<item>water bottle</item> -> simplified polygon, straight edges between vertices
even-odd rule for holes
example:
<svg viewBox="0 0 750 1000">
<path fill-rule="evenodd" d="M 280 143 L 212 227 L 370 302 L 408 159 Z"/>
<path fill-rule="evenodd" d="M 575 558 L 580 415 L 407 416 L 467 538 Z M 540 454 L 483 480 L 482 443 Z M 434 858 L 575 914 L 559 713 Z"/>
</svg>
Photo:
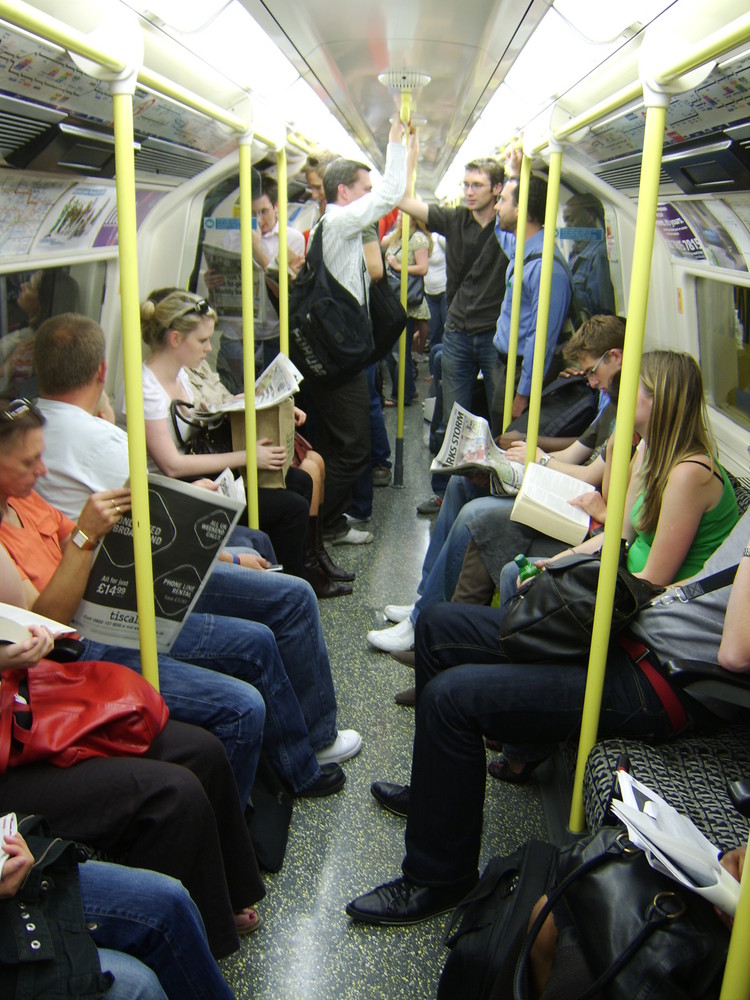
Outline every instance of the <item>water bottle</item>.
<svg viewBox="0 0 750 1000">
<path fill-rule="evenodd" d="M 529 561 L 525 555 L 519 554 L 514 559 L 519 571 L 519 579 L 521 583 L 524 583 L 540 573 L 540 567 Z"/>
</svg>

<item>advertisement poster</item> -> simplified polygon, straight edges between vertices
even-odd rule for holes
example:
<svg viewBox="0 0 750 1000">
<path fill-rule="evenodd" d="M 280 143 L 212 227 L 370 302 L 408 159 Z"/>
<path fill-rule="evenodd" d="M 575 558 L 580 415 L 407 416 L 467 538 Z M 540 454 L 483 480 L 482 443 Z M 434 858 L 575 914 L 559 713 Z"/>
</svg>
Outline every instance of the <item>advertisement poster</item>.
<svg viewBox="0 0 750 1000">
<path fill-rule="evenodd" d="M 97 247 L 115 246 L 118 242 L 117 215 L 116 204 L 103 221 L 92 246 Z M 166 192 L 144 189 L 138 189 L 136 193 L 136 220 L 138 230 L 147 216 Z"/>
<path fill-rule="evenodd" d="M 672 203 L 658 205 L 657 210 L 656 226 L 661 235 L 668 244 L 672 256 L 699 261 L 706 261 L 706 256 L 699 240 L 684 217 Z"/>
<path fill-rule="evenodd" d="M 184 621 L 198 599 L 204 583 L 244 508 L 244 504 L 224 495 L 162 476 L 148 475 L 157 645 L 159 652 L 167 653 L 176 639 Z M 138 619 L 132 529 L 132 519 L 129 513 L 123 517 L 102 541 L 96 553 L 83 598 L 73 618 L 73 623 L 88 639 L 135 648 L 139 648 Z"/>
<path fill-rule="evenodd" d="M 116 194 L 114 185 L 80 183 L 70 190 L 53 208 L 46 218 L 33 247 L 34 251 L 70 251 L 90 248 L 104 220 L 114 211 L 116 203 Z"/>
</svg>

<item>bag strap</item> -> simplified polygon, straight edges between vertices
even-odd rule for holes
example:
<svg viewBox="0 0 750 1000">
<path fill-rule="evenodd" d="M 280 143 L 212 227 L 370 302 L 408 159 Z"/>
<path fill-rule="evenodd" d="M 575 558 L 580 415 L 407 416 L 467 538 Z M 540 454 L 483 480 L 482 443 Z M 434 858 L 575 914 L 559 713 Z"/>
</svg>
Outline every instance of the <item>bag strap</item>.
<svg viewBox="0 0 750 1000">
<path fill-rule="evenodd" d="M 518 959 L 513 984 L 513 1000 L 526 1000 L 526 984 L 525 971 L 533 945 L 546 919 L 572 883 L 607 860 L 617 859 L 627 853 L 629 844 L 625 831 L 622 831 L 610 845 L 598 854 L 590 858 L 567 875 L 549 895 L 529 931 Z M 644 924 L 612 963 L 577 1000 L 593 1000 L 630 960 L 649 936 L 663 924 L 673 919 L 675 915 L 652 905 L 647 912 Z"/>
</svg>

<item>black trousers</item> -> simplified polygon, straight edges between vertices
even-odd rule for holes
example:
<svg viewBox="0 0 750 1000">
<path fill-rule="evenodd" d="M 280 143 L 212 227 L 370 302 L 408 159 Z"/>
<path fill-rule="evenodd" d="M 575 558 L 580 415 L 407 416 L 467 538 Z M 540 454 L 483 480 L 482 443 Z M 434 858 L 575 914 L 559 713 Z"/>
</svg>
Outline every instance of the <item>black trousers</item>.
<svg viewBox="0 0 750 1000">
<path fill-rule="evenodd" d="M 258 488 L 259 526 L 270 538 L 278 560 L 288 574 L 304 577 L 304 560 L 307 538 L 307 531 L 312 493 L 312 479 L 303 469 L 289 468 L 286 478 L 286 488 Z"/>
<path fill-rule="evenodd" d="M 0 815 L 12 811 L 45 815 L 54 835 L 82 842 L 104 851 L 123 864 L 162 872 L 181 880 L 201 912 L 213 955 L 221 958 L 239 947 L 232 913 L 257 901 L 265 894 L 230 765 L 220 740 L 202 729 L 171 720 L 144 757 L 94 758 L 63 769 L 44 762 L 10 770 L 0 777 Z"/>
<path fill-rule="evenodd" d="M 321 515 L 323 529 L 329 531 L 345 530 L 346 522 L 344 516 L 351 503 L 352 486 L 369 466 L 370 453 L 369 393 L 366 372 L 362 371 L 337 388 L 330 388 L 308 378 L 306 388 L 314 404 L 317 416 L 316 448 L 323 456 L 326 466 L 325 494 Z"/>
</svg>

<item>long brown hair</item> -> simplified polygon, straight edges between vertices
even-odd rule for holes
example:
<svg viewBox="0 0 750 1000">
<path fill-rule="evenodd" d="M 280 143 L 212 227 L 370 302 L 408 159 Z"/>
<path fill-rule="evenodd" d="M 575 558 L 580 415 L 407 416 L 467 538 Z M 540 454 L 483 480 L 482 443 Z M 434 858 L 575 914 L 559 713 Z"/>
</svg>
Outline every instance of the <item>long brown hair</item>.
<svg viewBox="0 0 750 1000">
<path fill-rule="evenodd" d="M 646 435 L 647 447 L 643 473 L 643 500 L 638 529 L 646 533 L 656 530 L 666 484 L 673 469 L 691 454 L 702 453 L 710 457 L 716 456 L 716 447 L 709 429 L 701 372 L 696 360 L 690 354 L 666 350 L 648 352 L 642 357 L 641 382 L 645 390 L 654 399 Z"/>
<path fill-rule="evenodd" d="M 410 239 L 418 230 L 427 236 L 429 241 L 428 254 L 432 254 L 433 242 L 432 235 L 423 222 L 410 216 Z M 388 235 L 388 242 L 386 245 L 386 251 L 388 251 L 397 243 L 402 243 L 403 217 L 403 212 L 400 217 L 400 221 L 396 224 Z"/>
</svg>

